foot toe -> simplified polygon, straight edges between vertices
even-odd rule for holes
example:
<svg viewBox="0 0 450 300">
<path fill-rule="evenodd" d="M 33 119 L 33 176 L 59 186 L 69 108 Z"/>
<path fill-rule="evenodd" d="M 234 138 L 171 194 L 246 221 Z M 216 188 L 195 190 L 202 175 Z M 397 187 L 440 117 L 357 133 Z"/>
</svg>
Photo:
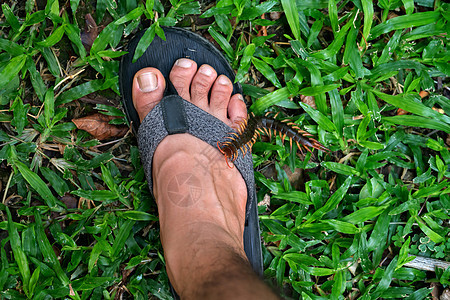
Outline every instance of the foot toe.
<svg viewBox="0 0 450 300">
<path fill-rule="evenodd" d="M 232 92 L 233 88 L 232 84 L 229 78 L 223 75 L 220 75 L 215 82 L 211 90 L 210 105 L 210 110 L 213 115 L 218 118 L 222 120 L 227 119 L 227 110 Z"/>
<path fill-rule="evenodd" d="M 178 93 L 184 100 L 190 101 L 191 99 L 190 92 L 190 88 L 193 78 L 197 71 L 197 64 L 192 60 L 184 58 L 180 58 L 175 62 L 169 75 L 170 80 Z"/>
<path fill-rule="evenodd" d="M 236 124 L 247 118 L 247 110 L 246 105 L 243 98 L 241 94 L 236 94 L 231 97 L 231 98 L 228 104 L 228 115 L 229 119 L 232 124 Z"/>
<path fill-rule="evenodd" d="M 198 70 L 194 77 L 192 81 L 191 88 L 191 102 L 195 105 L 205 110 L 208 110 L 209 101 L 208 98 L 211 88 L 217 77 L 217 73 L 211 66 L 207 65 L 202 65 Z"/>
<path fill-rule="evenodd" d="M 165 81 L 164 77 L 158 69 L 152 68 L 145 68 L 138 71 L 135 75 L 133 81 L 132 95 L 134 107 L 138 113 L 141 122 L 145 117 L 162 98 L 165 88 Z"/>
</svg>

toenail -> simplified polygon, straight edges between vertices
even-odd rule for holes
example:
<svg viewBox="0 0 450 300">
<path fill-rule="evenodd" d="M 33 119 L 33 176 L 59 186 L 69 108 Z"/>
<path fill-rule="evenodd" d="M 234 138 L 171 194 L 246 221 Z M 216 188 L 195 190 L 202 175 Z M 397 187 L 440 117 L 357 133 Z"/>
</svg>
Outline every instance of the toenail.
<svg viewBox="0 0 450 300">
<path fill-rule="evenodd" d="M 199 72 L 207 76 L 211 76 L 213 73 L 213 69 L 211 67 L 207 66 L 206 67 L 205 65 L 200 68 Z"/>
<path fill-rule="evenodd" d="M 137 78 L 138 85 L 140 90 L 145 93 L 154 91 L 158 86 L 158 81 L 157 77 L 154 73 L 150 72 L 146 72 L 139 75 Z"/>
<path fill-rule="evenodd" d="M 219 84 L 224 85 L 229 85 L 230 83 L 230 82 L 228 78 L 224 76 L 220 76 L 218 80 Z"/>
<path fill-rule="evenodd" d="M 188 59 L 182 58 L 180 59 L 179 59 L 174 63 L 178 66 L 184 68 L 190 68 L 192 65 L 192 61 Z"/>
</svg>

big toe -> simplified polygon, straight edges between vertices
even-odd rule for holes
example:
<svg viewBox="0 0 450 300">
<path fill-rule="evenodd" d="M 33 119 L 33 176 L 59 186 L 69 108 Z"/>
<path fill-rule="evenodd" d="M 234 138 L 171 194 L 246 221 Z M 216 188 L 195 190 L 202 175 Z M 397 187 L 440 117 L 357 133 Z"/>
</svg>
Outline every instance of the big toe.
<svg viewBox="0 0 450 300">
<path fill-rule="evenodd" d="M 133 103 L 135 108 L 138 113 L 141 123 L 145 117 L 156 105 L 163 97 L 164 92 L 165 88 L 165 81 L 164 77 L 161 72 L 157 69 L 153 68 L 145 68 L 138 71 L 135 75 L 133 81 L 132 93 Z"/>
</svg>

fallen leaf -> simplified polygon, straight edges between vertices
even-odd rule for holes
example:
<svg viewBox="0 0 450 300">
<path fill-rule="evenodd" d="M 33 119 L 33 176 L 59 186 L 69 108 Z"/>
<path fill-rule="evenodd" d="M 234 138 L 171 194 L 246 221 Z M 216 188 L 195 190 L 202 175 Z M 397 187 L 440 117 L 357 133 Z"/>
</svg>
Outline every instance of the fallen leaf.
<svg viewBox="0 0 450 300">
<path fill-rule="evenodd" d="M 270 12 L 270 17 L 272 20 L 276 20 L 280 19 L 283 13 L 281 12 Z"/>
<path fill-rule="evenodd" d="M 61 200 L 66 206 L 68 209 L 72 209 L 77 208 L 78 203 L 78 199 L 73 196 L 72 195 L 67 193 L 67 194 L 62 197 Z"/>
<path fill-rule="evenodd" d="M 447 289 L 446 288 L 440 297 L 440 300 L 450 300 L 450 289 L 448 288 Z"/>
<path fill-rule="evenodd" d="M 303 103 L 307 104 L 312 107 L 312 108 L 317 109 L 316 103 L 315 102 L 315 98 L 312 96 L 307 96 L 301 95 L 300 98 Z"/>
<path fill-rule="evenodd" d="M 109 122 L 117 117 L 104 115 L 104 114 L 97 113 L 92 115 L 81 118 L 71 120 L 78 129 L 84 130 L 91 134 L 95 138 L 99 140 L 104 140 L 112 138 L 120 138 L 124 136 L 128 131 L 128 127 L 124 126 L 111 125 Z"/>
<path fill-rule="evenodd" d="M 430 284 L 430 288 L 432 288 L 431 297 L 432 295 L 432 300 L 439 300 L 439 284 L 435 282 L 433 282 Z"/>
<path fill-rule="evenodd" d="M 445 114 L 445 111 L 441 108 L 432 107 L 432 109 L 442 114 Z"/>
<path fill-rule="evenodd" d="M 397 115 L 404 115 L 409 114 L 409 112 L 400 108 L 397 110 Z"/>
<path fill-rule="evenodd" d="M 428 96 L 430 94 L 426 91 L 421 91 L 419 94 L 421 98 L 424 98 Z"/>
<path fill-rule="evenodd" d="M 258 206 L 263 206 L 264 204 L 267 208 L 270 207 L 270 199 L 271 199 L 269 195 L 267 194 L 265 194 L 263 200 L 258 203 Z"/>
<path fill-rule="evenodd" d="M 387 20 L 389 20 L 397 17 L 399 16 L 395 13 L 391 11 L 388 13 Z"/>
<path fill-rule="evenodd" d="M 285 171 L 289 181 L 291 184 L 293 188 L 297 189 L 304 185 L 302 175 L 303 177 L 303 173 L 302 169 L 298 168 L 295 168 L 294 172 L 291 172 L 291 169 L 286 165 L 284 166 L 283 167 L 284 172 Z"/>
<path fill-rule="evenodd" d="M 81 39 L 82 43 L 87 51 L 91 51 L 90 50 L 93 44 L 99 33 L 99 28 L 90 13 L 85 16 L 86 26 L 85 24 L 85 29 L 81 34 Z"/>
</svg>

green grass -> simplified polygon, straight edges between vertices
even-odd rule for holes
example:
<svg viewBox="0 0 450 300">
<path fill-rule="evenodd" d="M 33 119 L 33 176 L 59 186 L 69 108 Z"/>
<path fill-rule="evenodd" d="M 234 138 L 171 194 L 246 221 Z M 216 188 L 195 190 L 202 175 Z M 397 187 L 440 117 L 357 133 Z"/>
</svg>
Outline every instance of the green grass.
<svg viewBox="0 0 450 300">
<path fill-rule="evenodd" d="M 171 299 L 159 237 L 156 206 L 149 193 L 140 164 L 135 138 L 130 135 L 110 141 L 97 141 L 70 121 L 97 111 L 119 116 L 118 62 L 130 37 L 139 29 L 147 29 L 146 34 L 138 49 L 144 50 L 155 35 L 164 36 L 160 26 L 173 25 L 190 28 L 216 42 L 236 71 L 253 113 L 260 115 L 267 111 L 280 112 L 314 135 L 331 152 L 300 156 L 278 138 L 256 142 L 253 151 L 263 241 L 265 276 L 285 297 L 294 299 L 391 298 L 430 299 L 433 286 L 438 294 L 450 285 L 450 268 L 425 271 L 405 266 L 413 255 L 450 262 L 449 184 L 450 170 L 449 31 L 450 5 L 441 0 L 354 0 L 277 1 L 225 0 L 209 3 L 171 0 L 171 2 L 110 0 L 86 1 L 29 0 L 25 1 L 3 1 L 0 20 L 0 180 L 2 203 L 0 207 L 0 297 L 7 299 L 113 299 L 120 296 L 139 299 Z M 87 51 L 80 37 L 85 30 L 85 16 L 89 12 L 103 29 Z M 314 96 L 313 107 L 303 102 L 304 96 Z M 113 123 L 126 123 L 123 117 Z M 398 114 L 399 108 L 410 113 Z"/>
</svg>

